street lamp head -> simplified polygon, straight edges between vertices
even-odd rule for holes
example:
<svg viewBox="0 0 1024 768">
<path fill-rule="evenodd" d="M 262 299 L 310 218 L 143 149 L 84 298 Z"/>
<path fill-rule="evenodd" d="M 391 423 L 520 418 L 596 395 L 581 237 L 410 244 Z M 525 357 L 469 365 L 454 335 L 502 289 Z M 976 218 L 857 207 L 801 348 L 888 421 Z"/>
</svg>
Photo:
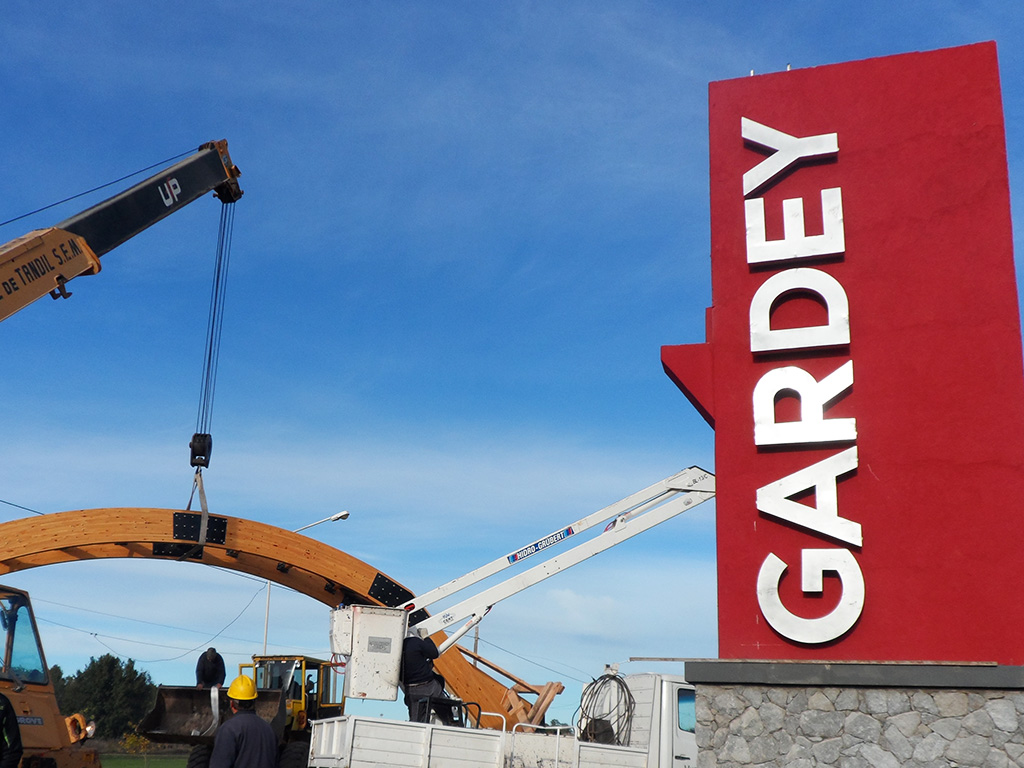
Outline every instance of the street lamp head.
<svg viewBox="0 0 1024 768">
<path fill-rule="evenodd" d="M 348 519 L 350 514 L 349 511 L 346 510 L 341 512 L 337 513 L 330 518 L 331 521 L 345 520 Z"/>
</svg>

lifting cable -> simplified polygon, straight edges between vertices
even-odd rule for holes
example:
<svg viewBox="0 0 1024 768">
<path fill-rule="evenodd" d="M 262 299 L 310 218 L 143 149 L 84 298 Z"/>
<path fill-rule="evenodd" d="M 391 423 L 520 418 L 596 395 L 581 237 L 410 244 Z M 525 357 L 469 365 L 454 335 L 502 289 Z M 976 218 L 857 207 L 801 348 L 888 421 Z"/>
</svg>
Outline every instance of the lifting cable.
<svg viewBox="0 0 1024 768">
<path fill-rule="evenodd" d="M 212 448 L 212 438 L 210 434 L 219 358 L 227 280 L 234 219 L 234 203 L 226 203 L 222 207 L 214 274 L 208 320 L 206 348 L 195 432 L 192 443 L 191 465 L 198 468 L 209 467 L 209 455 Z"/>
<path fill-rule="evenodd" d="M 230 253 L 234 222 L 234 202 L 222 205 L 208 320 L 207 337 L 195 434 L 189 444 L 191 454 L 190 464 L 196 468 L 192 490 L 186 510 L 190 510 L 195 495 L 198 490 L 202 515 L 198 543 L 179 559 L 190 557 L 205 544 L 208 515 L 208 508 L 202 480 L 202 469 L 208 467 L 212 448 L 212 436 L 210 432 L 218 367 Z"/>
</svg>

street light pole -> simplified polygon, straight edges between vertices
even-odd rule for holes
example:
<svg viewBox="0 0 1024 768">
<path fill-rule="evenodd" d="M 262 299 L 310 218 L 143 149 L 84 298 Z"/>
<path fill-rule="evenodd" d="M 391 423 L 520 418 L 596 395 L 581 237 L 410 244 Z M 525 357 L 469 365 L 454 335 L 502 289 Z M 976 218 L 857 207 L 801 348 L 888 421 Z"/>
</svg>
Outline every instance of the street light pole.
<svg viewBox="0 0 1024 768">
<path fill-rule="evenodd" d="M 292 533 L 297 533 L 327 522 L 333 522 L 341 520 L 347 520 L 350 514 L 348 510 L 343 511 L 293 530 Z M 267 646 L 269 623 L 270 597 L 271 593 L 272 582 L 269 578 L 267 581 L 267 588 L 265 621 L 263 647 L 263 655 L 267 655 Z"/>
<path fill-rule="evenodd" d="M 306 525 L 294 530 L 293 532 L 297 533 L 321 524 L 327 522 L 334 522 L 340 520 L 344 520 L 348 518 L 350 514 L 348 510 L 343 511 L 317 521 Z"/>
</svg>

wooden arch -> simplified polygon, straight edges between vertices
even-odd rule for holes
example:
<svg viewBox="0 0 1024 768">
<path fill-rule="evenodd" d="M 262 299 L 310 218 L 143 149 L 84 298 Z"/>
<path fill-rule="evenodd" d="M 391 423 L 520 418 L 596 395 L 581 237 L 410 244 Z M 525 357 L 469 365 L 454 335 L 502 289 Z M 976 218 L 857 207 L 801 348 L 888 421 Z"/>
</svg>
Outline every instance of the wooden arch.
<svg viewBox="0 0 1024 768">
<path fill-rule="evenodd" d="M 200 547 L 201 515 L 193 512 L 152 508 L 102 508 L 49 514 L 0 524 L 0 575 L 45 565 L 83 560 L 111 558 L 152 558 L 168 560 L 186 560 L 246 573 L 286 586 L 332 607 L 341 603 L 397 605 L 414 594 L 370 565 L 324 543 L 284 529 L 251 520 L 209 515 L 205 543 Z M 539 722 L 551 697 L 540 696 L 532 706 L 516 694 L 524 685 L 521 680 L 511 689 L 468 662 L 462 653 L 448 652 L 435 664 L 459 699 L 480 703 L 482 711 L 510 713 L 510 725 L 517 721 Z M 529 685 L 526 692 L 542 692 Z"/>
</svg>

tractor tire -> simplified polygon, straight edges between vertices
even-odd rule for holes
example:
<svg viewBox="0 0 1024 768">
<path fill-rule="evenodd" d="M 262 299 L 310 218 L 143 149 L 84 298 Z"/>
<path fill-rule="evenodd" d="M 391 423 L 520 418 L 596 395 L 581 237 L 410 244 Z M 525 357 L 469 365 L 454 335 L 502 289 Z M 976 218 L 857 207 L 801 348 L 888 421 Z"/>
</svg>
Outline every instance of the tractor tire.
<svg viewBox="0 0 1024 768">
<path fill-rule="evenodd" d="M 212 748 L 208 745 L 197 745 L 192 748 L 189 754 L 187 762 L 187 768 L 208 768 L 212 752 Z"/>
<path fill-rule="evenodd" d="M 308 762 L 309 752 L 309 742 L 300 740 L 298 741 L 291 741 L 284 744 L 281 751 L 278 762 L 278 768 L 306 768 Z"/>
</svg>

